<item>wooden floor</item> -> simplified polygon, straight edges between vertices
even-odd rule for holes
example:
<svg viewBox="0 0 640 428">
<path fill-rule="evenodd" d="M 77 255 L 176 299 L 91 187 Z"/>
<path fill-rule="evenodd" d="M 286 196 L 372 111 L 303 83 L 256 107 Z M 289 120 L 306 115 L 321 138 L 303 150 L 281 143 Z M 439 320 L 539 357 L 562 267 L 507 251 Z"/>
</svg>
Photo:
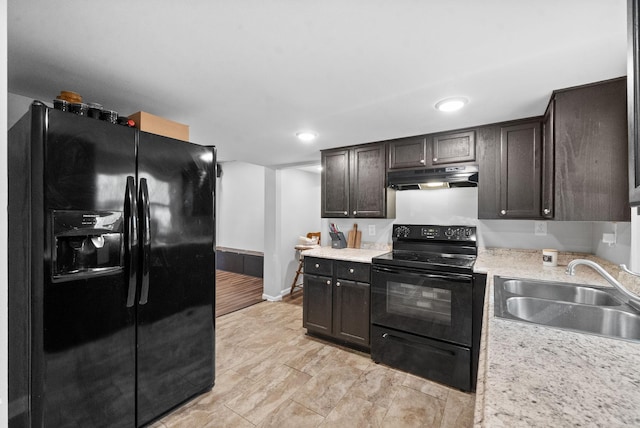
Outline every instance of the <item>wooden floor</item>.
<svg viewBox="0 0 640 428">
<path fill-rule="evenodd" d="M 255 304 L 263 301 L 263 279 L 246 275 L 218 270 L 216 272 L 216 317 L 224 315 Z"/>
<path fill-rule="evenodd" d="M 264 300 L 262 297 L 263 291 L 263 279 L 241 274 L 218 270 L 216 272 L 216 317 L 218 317 L 258 303 Z M 302 299 L 303 293 L 301 289 L 297 288 L 293 294 L 284 296 L 283 301 L 292 304 L 302 306 Z"/>
</svg>

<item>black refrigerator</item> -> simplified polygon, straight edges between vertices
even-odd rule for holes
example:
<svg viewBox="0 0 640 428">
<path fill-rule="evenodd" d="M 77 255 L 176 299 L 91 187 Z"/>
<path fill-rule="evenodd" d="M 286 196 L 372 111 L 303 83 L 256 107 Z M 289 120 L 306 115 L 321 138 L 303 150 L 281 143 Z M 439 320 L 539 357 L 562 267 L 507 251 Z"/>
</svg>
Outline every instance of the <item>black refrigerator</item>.
<svg viewBox="0 0 640 428">
<path fill-rule="evenodd" d="M 9 426 L 18 427 L 142 427 L 199 394 L 212 389 L 214 381 L 215 311 L 215 148 L 167 138 L 128 127 L 53 109 L 35 101 L 27 114 L 10 129 L 8 145 L 9 191 Z"/>
</svg>

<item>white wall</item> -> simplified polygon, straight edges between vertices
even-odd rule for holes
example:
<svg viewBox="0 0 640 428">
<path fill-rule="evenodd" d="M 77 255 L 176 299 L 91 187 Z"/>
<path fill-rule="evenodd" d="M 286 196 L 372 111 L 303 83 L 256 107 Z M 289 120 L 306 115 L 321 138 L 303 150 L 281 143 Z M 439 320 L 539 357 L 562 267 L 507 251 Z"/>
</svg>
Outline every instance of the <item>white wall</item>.
<svg viewBox="0 0 640 428">
<path fill-rule="evenodd" d="M 280 231 L 280 178 L 276 170 L 269 168 L 265 168 L 265 185 L 264 189 L 265 199 L 264 210 L 265 214 L 264 231 L 264 239 L 265 243 L 264 256 L 263 283 L 263 298 L 269 300 L 279 300 L 283 281 L 282 276 L 280 256 L 280 250 L 281 244 L 279 239 Z"/>
<path fill-rule="evenodd" d="M 33 99 L 28 97 L 11 93 L 8 93 L 7 102 L 8 102 L 7 117 L 7 125 L 9 129 L 28 111 Z"/>
<path fill-rule="evenodd" d="M 253 251 L 264 252 L 265 210 L 265 167 L 247 163 L 246 162 L 221 162 L 222 174 L 217 183 L 216 206 L 217 215 L 216 228 L 217 233 L 216 242 L 217 246 Z"/>
<path fill-rule="evenodd" d="M 7 291 L 8 287 L 8 268 L 7 264 L 8 250 L 8 243 L 7 232 L 8 228 L 7 217 L 8 190 L 7 183 L 7 115 L 0 114 L 0 159 L 0 208 L 0 256 L 0 386 L 0 426 L 6 426 L 8 422 L 8 299 Z M 6 0 L 0 0 L 0 58 L 7 59 L 7 5 Z M 7 64 L 6 59 L 0 69 L 0 106 L 8 106 L 7 93 Z"/>
<path fill-rule="evenodd" d="M 280 189 L 279 194 L 280 218 L 279 234 L 276 238 L 280 241 L 279 253 L 281 276 L 281 294 L 289 292 L 298 264 L 297 254 L 294 248 L 300 236 L 305 236 L 309 232 L 322 232 L 320 217 L 320 174 L 293 169 L 278 169 Z"/>
</svg>

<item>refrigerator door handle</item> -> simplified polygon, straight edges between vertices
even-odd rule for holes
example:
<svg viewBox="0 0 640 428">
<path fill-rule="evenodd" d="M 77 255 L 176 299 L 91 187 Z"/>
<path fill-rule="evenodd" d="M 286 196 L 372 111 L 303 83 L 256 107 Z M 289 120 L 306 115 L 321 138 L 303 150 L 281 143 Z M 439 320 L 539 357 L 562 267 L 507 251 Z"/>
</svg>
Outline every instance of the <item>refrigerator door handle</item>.
<svg viewBox="0 0 640 428">
<path fill-rule="evenodd" d="M 145 178 L 140 178 L 140 210 L 142 255 L 141 278 L 141 291 L 139 303 L 141 305 L 146 304 L 148 300 L 149 288 L 149 275 L 150 253 L 150 208 L 147 181 Z"/>
<path fill-rule="evenodd" d="M 128 175 L 126 186 L 125 207 L 126 229 L 126 239 L 128 256 L 127 258 L 128 270 L 128 287 L 126 307 L 133 307 L 135 303 L 136 288 L 137 282 L 138 248 L 138 214 L 136 193 L 136 185 L 134 177 Z"/>
</svg>

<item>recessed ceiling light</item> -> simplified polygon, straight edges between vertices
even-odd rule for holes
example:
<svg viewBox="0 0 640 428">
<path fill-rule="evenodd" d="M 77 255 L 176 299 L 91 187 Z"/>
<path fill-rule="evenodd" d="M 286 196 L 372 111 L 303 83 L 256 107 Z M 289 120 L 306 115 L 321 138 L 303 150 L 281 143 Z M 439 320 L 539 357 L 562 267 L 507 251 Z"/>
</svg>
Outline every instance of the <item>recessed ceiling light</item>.
<svg viewBox="0 0 640 428">
<path fill-rule="evenodd" d="M 440 111 L 446 112 L 450 112 L 455 111 L 460 109 L 465 106 L 469 100 L 463 97 L 454 97 L 450 98 L 444 99 L 436 103 L 435 108 Z"/>
<path fill-rule="evenodd" d="M 303 131 L 296 133 L 297 138 L 302 141 L 305 142 L 310 142 L 317 138 L 317 134 L 313 132 L 307 131 Z"/>
</svg>

